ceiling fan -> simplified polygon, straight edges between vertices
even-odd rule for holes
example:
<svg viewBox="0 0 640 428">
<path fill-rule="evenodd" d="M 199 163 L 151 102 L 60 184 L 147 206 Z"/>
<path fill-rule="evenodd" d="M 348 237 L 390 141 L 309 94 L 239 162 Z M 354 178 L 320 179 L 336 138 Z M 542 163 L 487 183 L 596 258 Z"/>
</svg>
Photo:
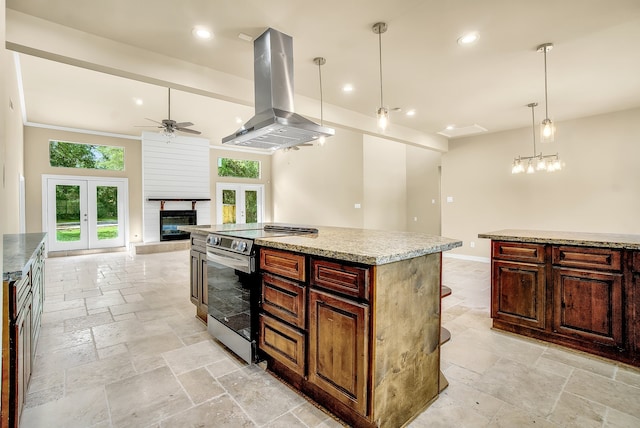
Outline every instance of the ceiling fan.
<svg viewBox="0 0 640 428">
<path fill-rule="evenodd" d="M 177 122 L 171 119 L 171 90 L 172 89 L 168 88 L 168 118 L 164 119 L 160 122 L 152 119 L 144 118 L 158 124 L 157 128 L 163 129 L 162 133 L 163 135 L 172 137 L 175 136 L 175 131 L 192 134 L 198 135 L 202 132 L 195 130 L 187 128 L 194 125 L 194 124 L 190 122 Z"/>
</svg>

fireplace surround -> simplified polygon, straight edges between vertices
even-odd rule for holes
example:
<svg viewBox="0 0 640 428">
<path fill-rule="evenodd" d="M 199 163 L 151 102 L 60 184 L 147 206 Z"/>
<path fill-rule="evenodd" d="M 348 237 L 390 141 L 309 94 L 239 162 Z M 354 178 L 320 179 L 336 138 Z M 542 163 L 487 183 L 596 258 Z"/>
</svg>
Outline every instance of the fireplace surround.
<svg viewBox="0 0 640 428">
<path fill-rule="evenodd" d="M 190 233 L 178 230 L 178 226 L 195 225 L 197 224 L 197 210 L 159 210 L 160 218 L 160 241 L 166 241 L 188 239 L 190 238 Z"/>
</svg>

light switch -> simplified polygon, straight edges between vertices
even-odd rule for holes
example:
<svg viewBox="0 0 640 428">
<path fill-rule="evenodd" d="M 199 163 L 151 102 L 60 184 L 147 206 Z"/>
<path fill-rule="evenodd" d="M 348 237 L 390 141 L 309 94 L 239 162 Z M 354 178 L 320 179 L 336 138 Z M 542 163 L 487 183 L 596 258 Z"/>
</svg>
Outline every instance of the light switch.
<svg viewBox="0 0 640 428">
<path fill-rule="evenodd" d="M 452 203 L 453 201 L 453 197 L 451 196 L 447 196 L 447 199 L 446 199 L 448 203 Z"/>
<path fill-rule="evenodd" d="M 361 204 L 360 203 L 356 203 L 354 206 L 354 208 L 359 209 L 361 208 Z"/>
<path fill-rule="evenodd" d="M 436 200 L 434 199 L 432 199 L 431 203 L 434 204 L 436 203 Z"/>
</svg>

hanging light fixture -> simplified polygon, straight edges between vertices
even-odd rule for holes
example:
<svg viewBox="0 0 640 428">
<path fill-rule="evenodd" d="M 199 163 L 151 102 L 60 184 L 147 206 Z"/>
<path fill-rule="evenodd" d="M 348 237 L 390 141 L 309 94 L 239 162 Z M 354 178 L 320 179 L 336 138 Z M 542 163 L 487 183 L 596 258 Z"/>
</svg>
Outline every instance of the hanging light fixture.
<svg viewBox="0 0 640 428">
<path fill-rule="evenodd" d="M 382 54 L 381 39 L 381 35 L 387 31 L 387 24 L 383 22 L 379 22 L 373 25 L 372 30 L 375 34 L 378 34 L 379 42 L 379 59 L 380 81 L 380 105 L 377 111 L 377 120 L 379 128 L 383 131 L 385 130 L 388 124 L 389 120 L 389 110 L 384 106 L 383 99 L 382 71 Z"/>
<path fill-rule="evenodd" d="M 532 174 L 536 171 L 546 171 L 551 172 L 559 170 L 562 168 L 558 153 L 551 155 L 545 155 L 541 152 L 538 154 L 536 150 L 536 135 L 535 114 L 534 109 L 539 104 L 534 102 L 527 105 L 527 107 L 530 107 L 532 112 L 533 149 L 533 156 L 519 156 L 515 158 L 512 167 L 512 173 L 515 174 L 521 173 L 526 171 L 527 174 Z"/>
<path fill-rule="evenodd" d="M 323 121 L 323 99 L 322 80 L 322 76 L 321 69 L 322 65 L 326 64 L 326 59 L 322 57 L 316 57 L 313 61 L 318 67 L 319 77 L 320 99 L 320 126 L 324 126 Z M 324 135 L 321 135 L 318 141 L 320 146 L 324 145 L 326 139 Z"/>
<path fill-rule="evenodd" d="M 544 56 L 544 64 L 545 108 L 545 119 L 541 122 L 540 128 L 541 142 L 553 142 L 555 137 L 555 126 L 549 117 L 548 110 L 548 96 L 547 73 L 547 52 L 551 51 L 553 47 L 553 43 L 545 43 L 537 47 L 537 52 L 542 52 Z"/>
</svg>

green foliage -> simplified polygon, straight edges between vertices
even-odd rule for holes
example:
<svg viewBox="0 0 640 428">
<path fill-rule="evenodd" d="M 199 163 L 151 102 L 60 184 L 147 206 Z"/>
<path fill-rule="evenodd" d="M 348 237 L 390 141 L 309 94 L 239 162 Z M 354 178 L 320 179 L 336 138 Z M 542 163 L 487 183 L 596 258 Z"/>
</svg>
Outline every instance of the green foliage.
<svg viewBox="0 0 640 428">
<path fill-rule="evenodd" d="M 245 191 L 245 208 L 246 216 L 245 223 L 257 223 L 258 216 L 257 213 L 258 204 L 257 201 L 257 191 Z"/>
<path fill-rule="evenodd" d="M 80 240 L 80 227 L 75 228 L 59 229 L 56 230 L 56 240 L 59 242 L 71 242 Z M 102 226 L 97 229 L 98 239 L 100 240 L 117 238 L 119 234 L 118 226 Z"/>
<path fill-rule="evenodd" d="M 118 196 L 117 192 L 118 188 L 115 186 L 97 186 L 97 214 L 98 222 L 107 219 L 117 219 L 118 213 Z"/>
<path fill-rule="evenodd" d="M 223 177 L 249 178 L 256 179 L 260 178 L 260 162 L 251 160 L 241 160 L 226 158 L 218 158 L 218 176 Z"/>
<path fill-rule="evenodd" d="M 82 168 L 91 169 L 99 169 L 120 171 L 124 170 L 124 147 L 93 145 L 51 140 L 49 144 L 49 149 L 50 165 L 54 167 Z"/>
</svg>

